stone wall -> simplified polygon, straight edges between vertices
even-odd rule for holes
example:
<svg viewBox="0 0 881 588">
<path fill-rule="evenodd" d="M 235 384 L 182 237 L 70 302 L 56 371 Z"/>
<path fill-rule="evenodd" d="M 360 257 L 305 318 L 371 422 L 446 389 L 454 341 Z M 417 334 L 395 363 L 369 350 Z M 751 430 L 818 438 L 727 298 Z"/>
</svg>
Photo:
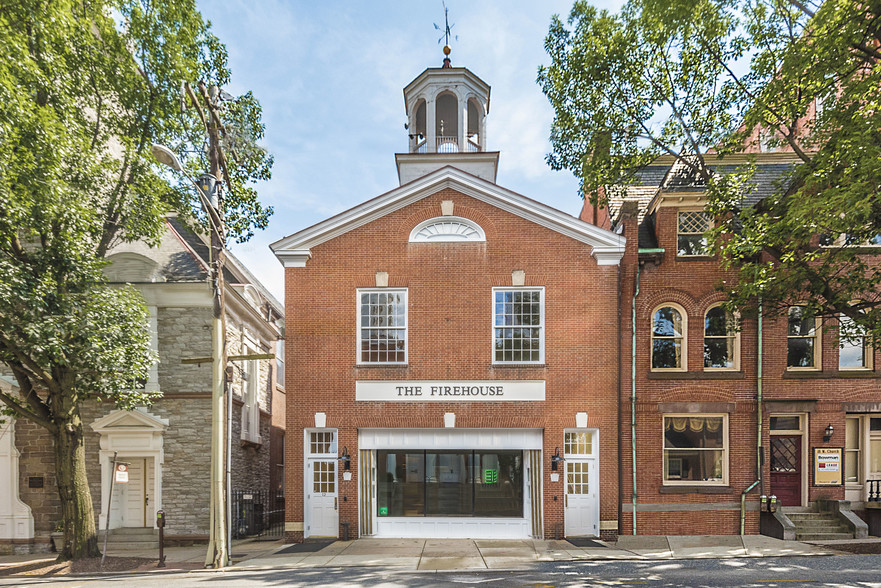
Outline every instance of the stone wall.
<svg viewBox="0 0 881 588">
<path fill-rule="evenodd" d="M 54 446 L 52 438 L 48 431 L 26 419 L 16 419 L 15 424 L 15 444 L 20 453 L 19 464 L 19 499 L 31 508 L 34 521 L 34 542 L 26 551 L 47 551 L 51 548 L 49 535 L 54 532 L 62 517 L 54 466 Z M 29 488 L 30 477 L 42 478 L 43 488 Z"/>
<path fill-rule="evenodd" d="M 157 315 L 159 358 L 159 377 L 160 389 L 167 395 L 186 393 L 211 393 L 211 363 L 197 364 L 182 364 L 180 360 L 187 358 L 212 356 L 212 309 L 208 307 L 185 308 L 159 307 Z"/>
</svg>

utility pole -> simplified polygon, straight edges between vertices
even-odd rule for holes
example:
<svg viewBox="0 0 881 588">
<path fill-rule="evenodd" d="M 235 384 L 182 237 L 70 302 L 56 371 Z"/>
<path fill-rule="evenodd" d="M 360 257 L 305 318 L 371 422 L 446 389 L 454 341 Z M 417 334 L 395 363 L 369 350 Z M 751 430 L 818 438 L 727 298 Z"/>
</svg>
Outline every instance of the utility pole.
<svg viewBox="0 0 881 588">
<path fill-rule="evenodd" d="M 209 542 L 205 563 L 206 567 L 221 568 L 229 564 L 229 547 L 227 539 L 227 517 L 225 483 L 225 387 L 226 345 L 225 300 L 223 272 L 225 244 L 225 233 L 220 193 L 223 179 L 221 171 L 225 163 L 220 144 L 221 125 L 217 107 L 218 86 L 207 87 L 201 80 L 197 86 L 205 106 L 205 112 L 191 87 L 184 83 L 184 88 L 207 130 L 208 138 L 209 173 L 199 178 L 198 186 L 208 200 L 208 212 L 210 223 L 210 240 L 213 301 L 212 334 L 212 413 L 210 474 L 210 519 Z"/>
</svg>

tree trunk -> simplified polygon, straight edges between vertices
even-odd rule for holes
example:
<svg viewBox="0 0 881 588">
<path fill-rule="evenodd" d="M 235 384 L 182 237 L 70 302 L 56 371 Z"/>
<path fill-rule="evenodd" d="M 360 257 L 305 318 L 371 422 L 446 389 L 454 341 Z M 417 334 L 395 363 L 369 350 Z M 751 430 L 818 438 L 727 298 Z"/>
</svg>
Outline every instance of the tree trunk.
<svg viewBox="0 0 881 588">
<path fill-rule="evenodd" d="M 63 544 L 59 551 L 58 561 L 100 556 L 93 505 L 87 478 L 83 428 L 79 408 L 74 402 L 63 414 L 68 418 L 63 421 L 56 419 L 58 427 L 54 440 L 56 476 L 61 503 L 64 528 Z"/>
</svg>

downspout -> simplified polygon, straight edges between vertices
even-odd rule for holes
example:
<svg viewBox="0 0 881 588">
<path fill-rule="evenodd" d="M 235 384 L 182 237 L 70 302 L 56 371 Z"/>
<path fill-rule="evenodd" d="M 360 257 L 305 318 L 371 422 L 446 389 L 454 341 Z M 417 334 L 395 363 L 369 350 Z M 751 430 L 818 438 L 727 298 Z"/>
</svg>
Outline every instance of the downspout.
<svg viewBox="0 0 881 588">
<path fill-rule="evenodd" d="M 632 299 L 631 319 L 632 335 L 631 358 L 631 428 L 632 486 L 632 534 L 637 535 L 637 472 L 636 449 L 636 441 L 635 437 L 636 431 L 636 299 L 639 293 L 640 266 L 637 254 L 635 289 Z"/>
<path fill-rule="evenodd" d="M 746 508 L 745 504 L 746 494 L 761 483 L 760 493 L 764 496 L 763 463 L 763 448 L 762 444 L 763 412 L 762 406 L 763 400 L 763 357 L 762 353 L 763 341 L 763 306 L 761 296 L 759 299 L 757 333 L 757 456 L 756 460 L 757 472 L 756 481 L 753 483 L 741 493 L 741 509 L 740 534 L 745 536 L 745 524 Z"/>
</svg>

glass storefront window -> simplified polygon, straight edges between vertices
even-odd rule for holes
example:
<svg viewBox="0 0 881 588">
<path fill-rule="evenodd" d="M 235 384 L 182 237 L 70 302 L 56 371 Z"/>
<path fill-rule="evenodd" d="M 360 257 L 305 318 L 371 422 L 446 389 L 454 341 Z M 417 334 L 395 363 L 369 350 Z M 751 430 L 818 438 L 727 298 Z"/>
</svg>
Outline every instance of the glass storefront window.
<svg viewBox="0 0 881 588">
<path fill-rule="evenodd" d="M 395 517 L 442 516 L 523 517 L 523 505 L 522 451 L 503 451 L 487 452 L 462 450 L 413 452 L 404 450 L 377 451 L 377 515 Z"/>
</svg>

